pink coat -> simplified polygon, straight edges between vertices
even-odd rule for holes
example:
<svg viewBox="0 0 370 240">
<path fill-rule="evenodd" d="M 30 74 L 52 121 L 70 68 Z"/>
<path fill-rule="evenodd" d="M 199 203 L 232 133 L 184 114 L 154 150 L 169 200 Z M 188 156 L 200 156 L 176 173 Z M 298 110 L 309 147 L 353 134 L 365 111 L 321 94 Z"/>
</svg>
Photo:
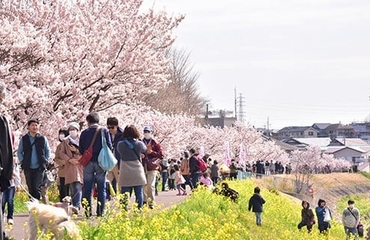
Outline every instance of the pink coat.
<svg viewBox="0 0 370 240">
<path fill-rule="evenodd" d="M 69 164 L 69 160 L 75 158 L 79 159 L 81 156 L 79 152 L 78 151 L 73 155 L 69 147 L 68 141 L 69 142 L 68 138 L 61 143 L 61 150 L 59 154 L 60 158 L 64 160 L 65 160 L 65 184 L 70 184 L 74 182 L 79 182 L 83 185 L 83 166 L 80 164 L 74 165 L 70 163 Z"/>
</svg>

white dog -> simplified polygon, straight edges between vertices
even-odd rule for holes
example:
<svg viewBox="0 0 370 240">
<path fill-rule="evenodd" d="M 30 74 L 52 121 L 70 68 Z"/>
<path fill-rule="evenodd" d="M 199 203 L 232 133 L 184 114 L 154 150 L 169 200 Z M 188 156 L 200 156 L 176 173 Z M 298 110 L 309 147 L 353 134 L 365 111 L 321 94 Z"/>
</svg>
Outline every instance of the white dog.
<svg viewBox="0 0 370 240">
<path fill-rule="evenodd" d="M 66 236 L 77 239 L 81 239 L 78 229 L 76 225 L 69 217 L 66 211 L 62 208 L 43 204 L 36 201 L 27 202 L 27 206 L 30 212 L 29 220 L 30 240 L 38 239 L 37 238 L 39 228 L 42 234 L 50 232 L 53 233 L 55 239 L 62 239 Z"/>
</svg>

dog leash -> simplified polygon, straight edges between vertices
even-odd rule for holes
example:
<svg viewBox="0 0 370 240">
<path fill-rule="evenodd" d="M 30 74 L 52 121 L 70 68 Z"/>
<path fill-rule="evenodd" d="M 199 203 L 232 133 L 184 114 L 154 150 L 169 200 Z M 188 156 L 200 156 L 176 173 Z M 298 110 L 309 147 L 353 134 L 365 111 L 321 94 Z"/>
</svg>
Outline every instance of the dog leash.
<svg viewBox="0 0 370 240">
<path fill-rule="evenodd" d="M 28 196 L 29 196 L 31 201 L 34 202 L 35 201 L 39 201 L 31 195 L 26 189 L 23 185 L 24 184 L 19 183 L 19 185 L 23 191 L 25 191 Z"/>
</svg>

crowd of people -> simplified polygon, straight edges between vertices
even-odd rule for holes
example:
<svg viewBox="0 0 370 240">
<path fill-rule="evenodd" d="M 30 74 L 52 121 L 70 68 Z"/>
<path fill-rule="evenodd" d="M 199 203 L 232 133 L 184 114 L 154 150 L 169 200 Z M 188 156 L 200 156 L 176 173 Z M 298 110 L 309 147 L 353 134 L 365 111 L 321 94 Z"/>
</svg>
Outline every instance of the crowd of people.
<svg viewBox="0 0 370 240">
<path fill-rule="evenodd" d="M 181 159 L 164 159 L 161 143 L 154 139 L 152 126 L 145 126 L 141 132 L 133 125 L 127 125 L 124 129 L 120 127 L 118 119 L 114 117 L 107 118 L 106 127 L 99 126 L 100 118 L 97 113 L 91 113 L 86 116 L 87 128 L 81 131 L 81 125 L 76 122 L 69 123 L 67 127 L 60 128 L 57 136 L 58 144 L 55 151 L 55 158 L 51 159 L 51 151 L 48 139 L 40 133 L 40 122 L 36 119 L 32 119 L 27 122 L 27 133 L 21 137 L 17 151 L 18 163 L 13 158 L 13 148 L 14 136 L 11 132 L 7 119 L 0 114 L 0 138 L 1 152 L 0 185 L 2 208 L 0 219 L 1 221 L 7 205 L 7 224 L 13 224 L 14 201 L 15 190 L 21 186 L 20 167 L 24 174 L 28 193 L 30 198 L 48 203 L 48 185 L 45 180 L 47 171 L 51 168 L 57 169 L 59 200 L 63 201 L 64 197 L 71 196 L 74 213 L 78 213 L 83 207 L 86 217 L 91 217 L 93 188 L 97 191 L 97 199 L 96 216 L 103 216 L 106 201 L 112 197 L 108 187 L 112 187 L 114 193 L 118 192 L 131 195 L 134 191 L 138 208 L 145 206 L 153 208 L 159 185 L 162 191 L 174 190 L 179 195 L 187 195 L 187 186 L 192 190 L 200 185 L 213 189 L 216 184 L 226 176 L 220 167 L 217 160 L 212 160 L 208 154 L 201 156 L 199 149 L 192 148 L 183 152 Z M 242 167 L 232 159 L 227 171 L 227 177 L 231 180 L 237 180 L 239 172 L 254 174 L 258 177 L 273 174 L 291 173 L 292 169 L 290 164 L 284 166 L 279 162 L 257 160 L 251 164 L 248 162 Z M 343 212 L 342 220 L 347 237 L 353 234 L 357 240 L 359 234 L 360 216 L 359 210 L 354 207 L 354 200 L 348 200 L 348 207 Z M 106 171 L 101 168 L 98 161 L 98 157 L 104 137 L 108 147 L 113 151 L 118 163 L 111 171 Z M 331 212 L 324 200 L 320 199 L 315 210 L 319 231 L 323 233 L 330 229 Z M 256 213 L 256 225 L 261 226 L 264 200 L 260 193 L 260 189 L 256 187 L 253 195 L 250 199 L 248 209 Z M 316 221 L 308 201 L 302 201 L 301 221 L 298 225 L 299 230 L 305 225 L 310 232 Z M 224 182 L 222 186 L 223 195 L 228 196 L 235 201 L 237 197 L 237 192 L 233 190 Z M 86 165 L 81 164 L 81 157 L 91 149 L 92 155 Z M 0 102 L 5 98 L 5 87 L 0 85 Z M 207 170 L 201 170 L 202 163 L 208 164 Z M 2 221 L 0 231 L 4 233 Z"/>
</svg>

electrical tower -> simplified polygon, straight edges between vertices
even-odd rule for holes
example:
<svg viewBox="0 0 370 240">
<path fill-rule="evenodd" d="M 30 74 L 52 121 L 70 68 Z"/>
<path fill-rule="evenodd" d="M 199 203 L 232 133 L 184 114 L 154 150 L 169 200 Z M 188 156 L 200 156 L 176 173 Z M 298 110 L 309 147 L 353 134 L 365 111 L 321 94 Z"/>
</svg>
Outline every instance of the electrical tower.
<svg viewBox="0 0 370 240">
<path fill-rule="evenodd" d="M 242 93 L 239 94 L 239 97 L 236 97 L 236 89 L 235 92 L 235 103 L 236 119 L 241 122 L 245 122 L 245 113 L 244 109 L 245 105 L 245 99 L 242 95 Z"/>
</svg>

